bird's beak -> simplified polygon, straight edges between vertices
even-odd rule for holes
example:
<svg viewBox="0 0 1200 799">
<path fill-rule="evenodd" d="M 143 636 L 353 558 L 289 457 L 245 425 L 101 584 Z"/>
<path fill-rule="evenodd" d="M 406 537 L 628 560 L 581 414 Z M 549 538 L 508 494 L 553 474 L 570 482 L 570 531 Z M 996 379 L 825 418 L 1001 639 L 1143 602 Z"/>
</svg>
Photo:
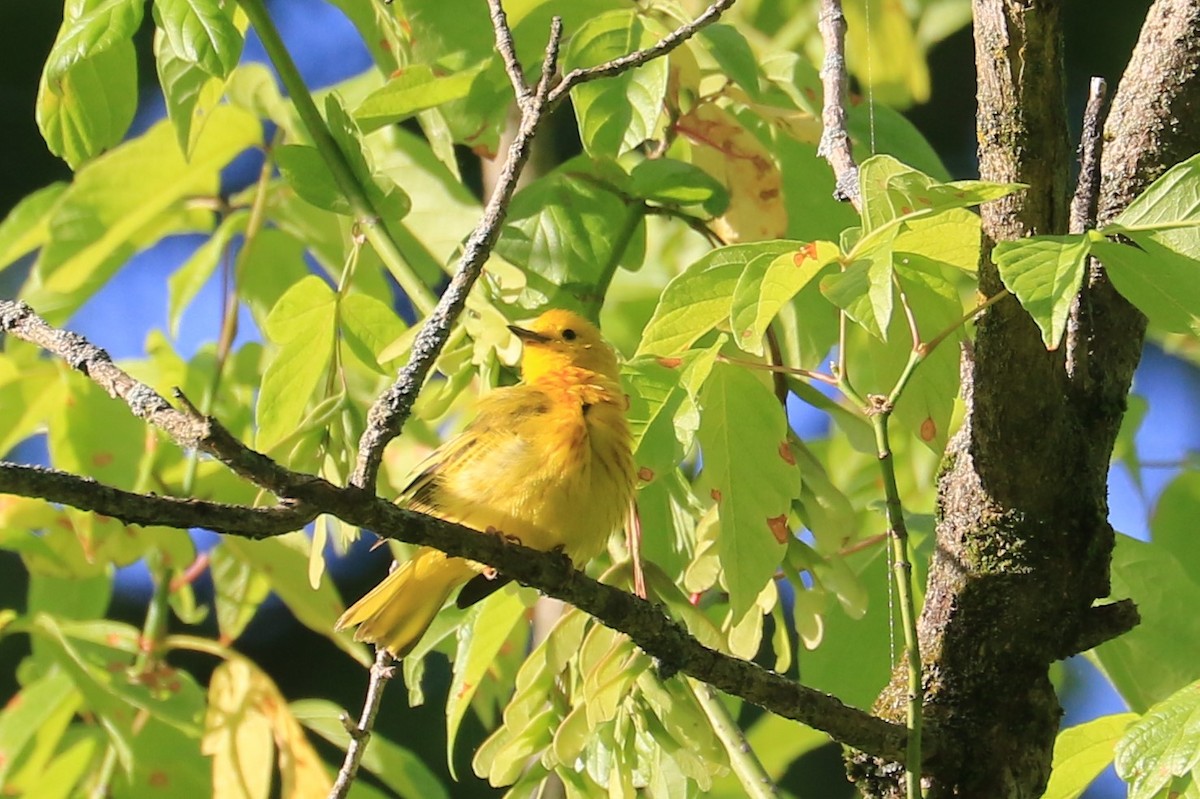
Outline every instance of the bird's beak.
<svg viewBox="0 0 1200 799">
<path fill-rule="evenodd" d="M 552 340 L 548 336 L 514 325 L 507 325 L 508 329 L 521 340 L 526 343 L 534 343 L 543 344 Z"/>
</svg>

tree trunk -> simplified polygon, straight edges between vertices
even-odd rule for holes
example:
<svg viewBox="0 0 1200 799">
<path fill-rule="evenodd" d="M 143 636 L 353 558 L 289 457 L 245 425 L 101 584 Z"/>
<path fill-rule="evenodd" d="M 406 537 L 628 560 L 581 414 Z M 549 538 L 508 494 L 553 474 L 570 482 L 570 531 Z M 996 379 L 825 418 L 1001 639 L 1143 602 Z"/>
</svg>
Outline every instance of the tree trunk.
<svg viewBox="0 0 1200 799">
<path fill-rule="evenodd" d="M 949 446 L 939 479 L 937 539 L 919 631 L 924 666 L 927 728 L 937 747 L 925 764 L 928 797 L 1037 797 L 1045 790 L 1061 710 L 1048 677 L 1049 664 L 1120 634 L 1137 620 L 1130 605 L 1092 606 L 1108 594 L 1113 531 L 1107 520 L 1107 469 L 1145 332 L 1145 319 L 1114 291 L 1094 264 L 1082 303 L 1080 353 L 1046 352 L 1035 324 L 1012 297 L 999 302 L 980 317 L 973 354 L 964 355 L 963 374 L 968 416 Z M 996 240 L 1066 232 L 1070 162 L 1062 82 L 1062 37 L 1059 0 L 974 0 L 981 178 L 1030 184 L 1027 191 L 983 207 L 984 247 L 979 289 L 989 296 L 1003 288 L 988 254 Z M 1168 166 L 1200 149 L 1197 127 L 1200 0 L 1160 0 L 1152 8 L 1109 118 L 1099 208 L 1102 221 L 1114 215 Z M 850 771 L 867 797 L 903 796 L 901 767 L 856 755 Z M 904 720 L 906 678 L 898 671 L 876 705 L 888 718 Z"/>
</svg>

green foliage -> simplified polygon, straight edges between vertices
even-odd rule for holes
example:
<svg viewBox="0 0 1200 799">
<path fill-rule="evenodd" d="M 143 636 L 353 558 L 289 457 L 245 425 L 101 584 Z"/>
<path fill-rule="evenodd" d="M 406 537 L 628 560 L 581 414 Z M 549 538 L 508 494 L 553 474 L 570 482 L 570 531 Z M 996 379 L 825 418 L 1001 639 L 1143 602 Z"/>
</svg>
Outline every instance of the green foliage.
<svg viewBox="0 0 1200 799">
<path fill-rule="evenodd" d="M 820 86 L 816 66 L 797 52 L 816 40 L 789 2 L 745 3 L 661 60 L 576 88 L 571 98 L 581 153 L 533 171 L 513 198 L 490 261 L 399 442 L 387 452 L 381 491 L 394 491 L 420 456 L 470 416 L 471 396 L 509 379 L 520 347 L 505 325 L 557 305 L 599 316 L 625 352 L 648 594 L 709 647 L 760 661 L 865 708 L 889 676 L 889 608 L 877 447 L 864 406 L 888 398 L 898 483 L 915 530 L 933 507 L 934 471 L 952 430 L 959 378 L 957 348 L 979 299 L 971 291 L 980 251 L 978 206 L 1024 187 L 950 180 L 935 153 L 903 116 L 882 106 L 851 108 L 851 134 L 880 153 L 861 163 L 862 214 L 832 199 L 830 170 L 817 155 Z M 128 370 L 166 395 L 176 386 L 234 434 L 287 466 L 343 484 L 352 468 L 367 409 L 407 356 L 415 333 L 395 310 L 393 287 L 436 289 L 480 214 L 481 201 L 458 173 L 463 153 L 496 154 L 513 98 L 483 3 L 412 0 L 394 6 L 340 1 L 376 64 L 321 96 L 323 136 L 314 135 L 264 66 L 239 61 L 248 22 L 239 5 L 217 0 L 155 0 L 150 9 L 132 0 L 70 0 L 42 76 L 36 115 L 48 147 L 74 169 L 73 179 L 30 194 L 0 224 L 0 270 L 37 253 L 20 295 L 53 323 L 65 323 L 136 253 L 180 232 L 207 236 L 168 281 L 167 332 L 153 331 Z M 341 553 L 359 532 L 328 516 L 302 534 L 255 542 L 229 536 L 199 559 L 187 535 L 13 497 L 0 498 L 0 547 L 18 554 L 31 577 L 26 608 L 0 611 L 0 634 L 29 638 L 16 698 L 0 712 L 0 782 L 15 796 L 326 795 L 333 769 L 309 736 L 344 750 L 349 740 L 337 707 L 321 699 L 286 701 L 272 677 L 233 649 L 269 596 L 346 652 L 348 668 L 371 663 L 363 647 L 331 631 L 343 604 L 324 575 L 328 546 Z M 470 758 L 475 774 L 514 797 L 535 795 L 553 774 L 571 797 L 741 795 L 731 761 L 749 756 L 724 742 L 687 682 L 664 674 L 627 638 L 570 609 L 528 653 L 527 593 L 506 589 L 467 611 L 447 610 L 403 666 L 412 699 L 421 700 L 426 659 L 448 659 L 453 677 L 445 709 L 448 762 L 475 720 L 490 736 Z M 1141 797 L 1194 769 L 1195 662 L 1175 644 L 1197 638 L 1198 564 L 1184 531 L 1200 497 L 1193 474 L 1184 474 L 1160 500 L 1151 545 L 1120 539 L 1114 564 L 1114 595 L 1136 598 L 1144 625 L 1091 654 L 1141 719 L 1120 715 L 1062 733 L 1051 790 L 1074 797 L 1113 757 Z M 1000 276 L 1056 347 L 1090 256 L 1103 262 L 1115 286 L 1163 331 L 1200 333 L 1200 157 L 1169 171 L 1109 226 L 1086 236 L 1033 238 L 996 247 Z M 245 504 L 272 503 L 215 463 L 178 450 L 81 376 L 9 338 L 0 357 L 0 454 L 44 431 L 54 466 L 129 490 Z M 552 14 L 564 18 L 563 68 L 587 68 L 653 43 L 687 17 L 673 2 L 631 5 L 613 0 L 514 0 L 505 4 L 526 77 L 534 80 Z M 851 60 L 878 99 L 904 105 L 928 94 L 925 49 L 964 22 L 965 2 L 871 3 L 872 28 L 857 23 L 864 6 L 849 3 Z M 375 735 L 355 795 L 447 796 L 454 792 L 409 751 Z M 213 321 L 212 343 L 187 360 L 174 351 L 181 320 L 219 269 L 229 310 L 248 309 L 264 341 L 233 339 Z M 750 746 L 775 779 L 822 738 L 769 715 L 748 728 Z M 143 629 L 105 619 L 116 567 L 146 559 L 157 589 Z M 136 100 L 135 31 L 149 25 L 168 118 L 127 139 Z M 830 415 L 830 432 L 801 442 L 787 426 L 786 399 Z M 247 149 L 264 152 L 267 162 L 254 184 L 228 191 L 221 170 Z M 176 651 L 202 651 L 218 662 L 207 687 L 167 663 Z M 589 569 L 611 583 L 632 584 L 627 554 L 617 543 Z M 163 632 L 167 614 L 180 626 L 215 620 L 217 640 Z M 215 592 L 201 604 L 190 583 L 207 569 Z M 347 179 L 381 218 L 366 217 Z"/>
<path fill-rule="evenodd" d="M 1038 324 L 1048 349 L 1055 349 L 1061 340 L 1072 300 L 1078 291 L 1089 255 L 1102 262 L 1115 288 L 1149 318 L 1151 324 L 1169 332 L 1200 333 L 1200 156 L 1195 156 L 1167 171 L 1110 223 L 1090 233 L 1071 236 L 1037 236 L 1013 242 L 998 242 L 994 256 L 1002 279 Z"/>
</svg>

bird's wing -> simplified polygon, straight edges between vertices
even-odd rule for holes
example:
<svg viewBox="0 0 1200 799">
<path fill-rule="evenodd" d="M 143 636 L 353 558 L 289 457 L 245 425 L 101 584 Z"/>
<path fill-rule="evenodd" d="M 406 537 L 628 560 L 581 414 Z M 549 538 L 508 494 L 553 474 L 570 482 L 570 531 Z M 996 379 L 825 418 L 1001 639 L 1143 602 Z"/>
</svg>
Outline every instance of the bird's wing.
<svg viewBox="0 0 1200 799">
<path fill-rule="evenodd" d="M 538 458 L 538 417 L 550 410 L 550 399 L 543 391 L 530 386 L 517 386 L 494 390 L 480 401 L 475 419 L 460 433 L 439 447 L 417 466 L 414 475 L 396 501 L 414 510 L 452 519 L 457 516 L 445 489 L 448 480 L 465 474 L 490 475 L 490 481 L 503 481 L 514 472 L 521 473 L 520 465 Z M 478 488 L 483 491 L 492 487 L 482 484 Z"/>
</svg>

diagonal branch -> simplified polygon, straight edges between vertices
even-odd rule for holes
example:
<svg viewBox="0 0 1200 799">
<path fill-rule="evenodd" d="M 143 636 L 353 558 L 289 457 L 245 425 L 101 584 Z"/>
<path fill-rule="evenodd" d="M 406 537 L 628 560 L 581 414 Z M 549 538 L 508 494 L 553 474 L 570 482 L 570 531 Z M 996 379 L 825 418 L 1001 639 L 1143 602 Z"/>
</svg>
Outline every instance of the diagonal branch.
<svg viewBox="0 0 1200 799">
<path fill-rule="evenodd" d="M 135 379 L 115 364 L 108 353 L 77 334 L 50 326 L 25 302 L 0 300 L 0 333 L 6 333 L 36 345 L 61 358 L 73 368 L 81 372 L 112 396 L 125 402 L 133 414 L 164 431 L 182 448 L 198 450 L 209 454 L 249 481 L 282 497 L 292 497 L 295 486 L 308 484 L 310 492 L 334 486 L 318 478 L 286 469 L 268 457 L 245 446 L 214 419 L 201 416 L 179 392 L 177 397 L 185 407 L 184 412 L 175 408 L 151 387 Z"/>
<path fill-rule="evenodd" d="M 623 633 L 661 662 L 666 673 L 682 672 L 782 716 L 804 722 L 856 748 L 890 760 L 900 759 L 905 748 L 907 730 L 747 661 L 705 647 L 658 607 L 577 571 L 559 554 L 531 549 L 439 519 L 404 509 L 354 486 L 340 488 L 320 478 L 291 472 L 241 444 L 216 423 L 172 409 L 162 398 L 115 366 L 104 352 L 81 337 L 49 326 L 24 304 L 0 300 L 0 322 L 3 329 L 72 361 L 73 365 L 122 398 L 157 397 L 134 404 L 144 418 L 167 418 L 170 425 L 187 429 L 186 439 L 236 465 L 238 473 L 296 504 L 262 509 L 124 492 L 80 477 L 14 464 L 0 464 L 0 489 L 19 495 L 31 496 L 103 513 L 129 523 L 208 528 L 243 537 L 259 538 L 291 531 L 324 512 L 388 538 L 431 547 L 490 566 L 515 579 L 570 603 Z"/>
<path fill-rule="evenodd" d="M 414 342 L 410 359 L 391 386 L 379 397 L 368 412 L 366 429 L 360 439 L 357 462 L 349 484 L 373 491 L 386 445 L 396 437 L 410 414 L 417 395 L 465 304 L 466 298 L 493 249 L 519 179 L 530 154 L 533 141 L 548 113 L 578 84 L 602 78 L 615 76 L 670 52 L 707 25 L 716 21 L 736 0 L 716 0 L 695 20 L 676 28 L 653 46 L 590 68 L 573 70 L 554 86 L 562 34 L 561 18 L 554 17 L 543 61 L 540 79 L 535 89 L 527 88 L 500 0 L 488 0 L 497 43 L 519 102 L 521 115 L 517 131 L 482 217 L 468 238 L 449 286 L 425 321 Z"/>
<path fill-rule="evenodd" d="M 552 105 L 556 104 L 575 87 L 583 83 L 607 77 L 612 77 L 645 64 L 672 51 L 705 27 L 716 22 L 737 0 L 717 0 L 695 19 L 676 28 L 650 47 L 630 53 L 617 59 L 587 68 L 578 68 L 566 74 L 561 82 L 550 94 L 549 100 Z"/>
<path fill-rule="evenodd" d="M 220 533 L 256 539 L 276 536 L 299 529 L 316 517 L 316 511 L 285 504 L 271 507 L 253 507 L 124 491 L 89 478 L 55 470 L 0 461 L 0 493 L 36 498 L 102 514 L 130 524 L 166 526 L 182 529 L 203 528 Z"/>
</svg>

